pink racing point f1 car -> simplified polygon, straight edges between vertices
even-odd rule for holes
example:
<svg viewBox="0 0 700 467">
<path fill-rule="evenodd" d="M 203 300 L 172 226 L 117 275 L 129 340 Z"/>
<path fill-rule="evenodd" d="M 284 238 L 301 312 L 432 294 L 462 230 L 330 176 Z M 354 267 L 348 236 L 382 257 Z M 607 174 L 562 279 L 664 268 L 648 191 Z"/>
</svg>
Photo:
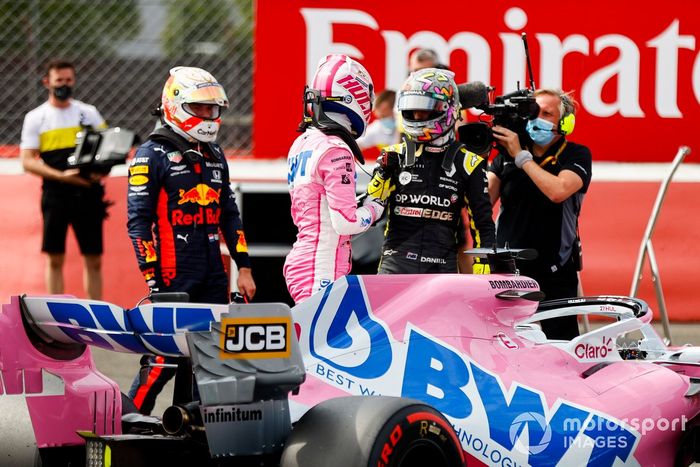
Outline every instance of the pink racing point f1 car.
<svg viewBox="0 0 700 467">
<path fill-rule="evenodd" d="M 170 302 L 153 303 L 126 310 L 106 302 L 60 297 L 12 297 L 0 315 L 0 465 L 27 465 L 23 446 L 36 446 L 35 465 L 198 465 L 367 466 L 485 465 L 502 466 L 555 466 L 687 465 L 700 459 L 697 421 L 700 410 L 700 347 L 667 348 L 651 326 L 652 313 L 643 301 L 624 297 L 586 297 L 544 302 L 537 283 L 527 277 L 509 274 L 486 275 L 435 275 L 349 276 L 339 280 L 291 310 L 283 304 L 213 305 Z M 175 404 L 160 418 L 131 413 L 117 385 L 96 370 L 90 355 L 90 345 L 116 351 L 190 357 L 200 397 Z M 602 316 L 602 325 L 570 341 L 547 340 L 537 321 L 570 314 Z"/>
</svg>

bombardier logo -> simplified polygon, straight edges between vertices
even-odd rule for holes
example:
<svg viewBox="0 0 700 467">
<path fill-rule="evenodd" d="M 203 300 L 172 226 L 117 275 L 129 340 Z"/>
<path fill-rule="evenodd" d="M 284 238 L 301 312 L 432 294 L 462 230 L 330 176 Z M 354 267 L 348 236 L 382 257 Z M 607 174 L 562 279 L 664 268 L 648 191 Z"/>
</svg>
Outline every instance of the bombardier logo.
<svg viewBox="0 0 700 467">
<path fill-rule="evenodd" d="M 521 279 L 513 279 L 509 280 L 490 280 L 488 281 L 492 289 L 521 289 L 538 288 L 539 286 L 537 282 L 533 280 Z"/>
<path fill-rule="evenodd" d="M 221 327 L 224 332 L 221 336 L 220 355 L 221 359 L 251 359 L 274 358 L 288 358 L 291 353 L 291 344 L 290 337 L 291 321 L 289 317 L 257 317 L 253 318 L 226 318 L 222 320 Z"/>
</svg>

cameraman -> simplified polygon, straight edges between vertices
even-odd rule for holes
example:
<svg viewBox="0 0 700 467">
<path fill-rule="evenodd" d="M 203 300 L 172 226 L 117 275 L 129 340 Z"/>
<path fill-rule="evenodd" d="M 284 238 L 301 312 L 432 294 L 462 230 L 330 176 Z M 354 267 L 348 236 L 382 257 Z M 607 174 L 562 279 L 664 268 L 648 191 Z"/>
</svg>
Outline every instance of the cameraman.
<svg viewBox="0 0 700 467">
<path fill-rule="evenodd" d="M 457 251 L 462 208 L 467 207 L 471 218 L 470 227 L 475 247 L 491 247 L 495 241 L 492 207 L 487 192 L 486 161 L 477 155 L 469 152 L 455 138 L 454 126 L 460 115 L 459 95 L 452 71 L 433 68 L 425 68 L 411 74 L 403 85 L 399 95 L 398 107 L 404 122 L 405 142 L 385 148 L 379 159 L 379 164 L 368 187 L 368 197 L 388 200 L 388 227 L 386 231 L 379 273 L 458 273 Z M 487 273 L 489 267 L 477 261 L 473 272 Z"/>
<path fill-rule="evenodd" d="M 591 180 L 591 153 L 587 147 L 566 140 L 574 129 L 576 104 L 570 95 L 556 89 L 540 89 L 533 94 L 540 109 L 538 119 L 528 121 L 526 129 L 530 142 L 523 149 L 518 134 L 502 126 L 493 126 L 494 137 L 506 152 L 500 152 L 493 161 L 488 172 L 489 190 L 492 203 L 501 197 L 501 207 L 498 219 L 497 242 L 501 248 L 507 244 L 511 248 L 535 248 L 539 254 L 535 261 L 523 262 L 518 265 L 520 272 L 537 280 L 547 299 L 573 297 L 577 296 L 578 280 L 577 272 L 581 267 L 578 233 L 578 221 L 583 199 Z M 576 315 L 542 321 L 542 329 L 550 339 L 571 339 L 579 334 Z"/>
<path fill-rule="evenodd" d="M 92 299 L 101 299 L 102 291 L 101 258 L 103 251 L 103 224 L 107 214 L 101 175 L 94 174 L 85 179 L 78 169 L 69 169 L 68 158 L 75 151 L 77 133 L 84 127 L 106 128 L 106 123 L 95 107 L 71 98 L 76 81 L 74 65 L 69 62 L 56 60 L 49 63 L 42 82 L 48 91 L 48 100 L 25 116 L 21 137 L 20 156 L 24 170 L 43 178 L 41 205 L 43 220 L 42 251 L 47 254 L 46 279 L 48 294 L 60 294 L 64 292 L 63 268 L 65 256 L 65 246 L 68 226 L 72 225 L 84 262 L 84 283 L 87 296 Z"/>
</svg>

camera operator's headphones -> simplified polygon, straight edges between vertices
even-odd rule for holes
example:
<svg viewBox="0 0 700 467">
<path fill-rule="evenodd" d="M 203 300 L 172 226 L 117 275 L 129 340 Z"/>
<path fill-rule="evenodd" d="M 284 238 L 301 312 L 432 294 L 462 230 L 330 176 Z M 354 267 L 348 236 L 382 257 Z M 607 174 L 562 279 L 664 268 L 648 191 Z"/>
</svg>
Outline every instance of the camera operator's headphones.
<svg viewBox="0 0 700 467">
<path fill-rule="evenodd" d="M 575 125 L 575 114 L 574 116 L 575 107 L 574 102 L 568 94 L 564 93 L 559 94 L 563 109 L 562 115 L 564 116 L 559 120 L 558 130 L 561 135 L 567 136 L 573 133 Z"/>
</svg>

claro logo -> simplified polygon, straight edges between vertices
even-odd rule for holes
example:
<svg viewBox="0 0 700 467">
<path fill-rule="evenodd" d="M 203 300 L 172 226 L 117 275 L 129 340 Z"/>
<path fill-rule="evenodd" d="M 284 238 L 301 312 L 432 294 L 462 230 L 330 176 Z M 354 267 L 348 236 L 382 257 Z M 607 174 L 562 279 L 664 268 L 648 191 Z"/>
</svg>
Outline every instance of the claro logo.
<svg viewBox="0 0 700 467">
<path fill-rule="evenodd" d="M 601 344 L 597 345 L 587 342 L 578 344 L 573 351 L 578 359 L 606 359 L 610 353 L 614 351 L 612 344 L 612 338 L 603 336 Z"/>
</svg>

